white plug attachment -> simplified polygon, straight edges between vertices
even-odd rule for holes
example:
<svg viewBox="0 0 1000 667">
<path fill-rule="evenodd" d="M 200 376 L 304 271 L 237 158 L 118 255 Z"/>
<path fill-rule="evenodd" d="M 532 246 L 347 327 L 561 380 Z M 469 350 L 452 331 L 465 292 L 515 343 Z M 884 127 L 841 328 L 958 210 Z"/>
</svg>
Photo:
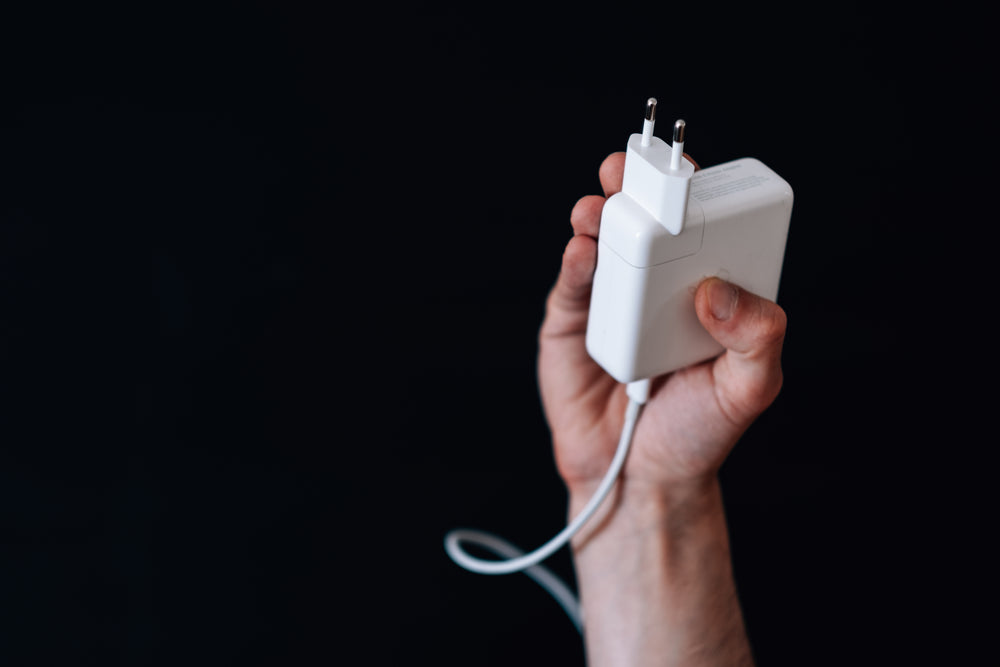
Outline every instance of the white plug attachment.
<svg viewBox="0 0 1000 667">
<path fill-rule="evenodd" d="M 680 119 L 674 124 L 673 147 L 653 135 L 657 98 L 648 98 L 642 134 L 630 137 L 627 147 L 622 191 L 642 207 L 671 234 L 676 236 L 683 230 L 690 187 L 690 180 L 694 173 L 694 166 L 687 160 L 683 159 L 683 146 L 686 123 Z"/>
</svg>

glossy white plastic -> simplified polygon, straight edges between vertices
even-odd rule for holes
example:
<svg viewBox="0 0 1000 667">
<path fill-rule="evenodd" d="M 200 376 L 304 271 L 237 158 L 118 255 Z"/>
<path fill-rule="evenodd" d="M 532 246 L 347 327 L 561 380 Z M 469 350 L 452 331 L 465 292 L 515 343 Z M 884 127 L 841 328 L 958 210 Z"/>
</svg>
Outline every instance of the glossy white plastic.
<svg viewBox="0 0 1000 667">
<path fill-rule="evenodd" d="M 708 276 L 718 276 L 761 296 L 776 300 L 793 201 L 790 184 L 757 159 L 745 158 L 705 169 L 693 174 L 680 233 L 673 235 L 649 210 L 658 210 L 666 219 L 678 209 L 676 192 L 655 192 L 656 164 L 669 164 L 670 147 L 660 140 L 652 165 L 646 159 L 633 164 L 632 145 L 639 146 L 641 134 L 630 137 L 625 172 L 634 176 L 624 180 L 622 192 L 613 195 L 605 204 L 599 234 L 598 260 L 594 280 L 586 339 L 587 352 L 615 379 L 624 383 L 655 377 L 717 355 L 723 348 L 709 336 L 696 317 L 692 296 L 699 282 Z"/>
<path fill-rule="evenodd" d="M 679 161 L 677 169 L 671 169 L 672 147 L 658 137 L 650 136 L 648 145 L 644 145 L 644 134 L 633 134 L 627 143 L 625 167 L 623 177 L 623 191 L 630 193 L 631 197 L 670 233 L 676 235 L 682 231 L 685 205 L 688 199 L 690 180 L 694 173 L 694 166 L 684 158 Z"/>
</svg>

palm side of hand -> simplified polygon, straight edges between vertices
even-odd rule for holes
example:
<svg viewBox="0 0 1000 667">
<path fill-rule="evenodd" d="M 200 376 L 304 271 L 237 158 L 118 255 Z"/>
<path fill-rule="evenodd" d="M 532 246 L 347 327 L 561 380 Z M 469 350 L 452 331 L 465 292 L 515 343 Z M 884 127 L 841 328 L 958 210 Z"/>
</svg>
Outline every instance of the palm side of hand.
<svg viewBox="0 0 1000 667">
<path fill-rule="evenodd" d="M 721 356 L 655 380 L 634 436 L 632 449 L 622 477 L 626 480 L 654 484 L 694 481 L 714 474 L 744 430 L 773 400 L 781 387 L 780 353 L 785 327 L 784 313 L 777 305 L 715 279 L 701 284 L 695 296 L 696 309 L 703 324 L 727 349 Z M 598 366 L 585 351 L 585 335 L 590 292 L 596 260 L 600 212 L 606 197 L 620 190 L 625 154 L 617 153 L 606 158 L 599 171 L 605 197 L 590 196 L 580 199 L 570 215 L 575 234 L 566 247 L 559 278 L 548 299 L 545 320 L 540 332 L 538 372 L 543 404 L 553 435 L 556 459 L 560 474 L 571 489 L 592 486 L 603 476 L 616 448 L 628 400 L 624 388 Z M 717 320 L 712 310 L 730 305 L 729 316 Z"/>
</svg>

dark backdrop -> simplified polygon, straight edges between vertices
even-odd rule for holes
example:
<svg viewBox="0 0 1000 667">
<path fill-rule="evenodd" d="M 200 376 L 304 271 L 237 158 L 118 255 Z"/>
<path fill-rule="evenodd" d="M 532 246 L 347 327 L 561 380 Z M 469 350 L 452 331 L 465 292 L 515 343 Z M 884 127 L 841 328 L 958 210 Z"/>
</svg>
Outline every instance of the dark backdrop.
<svg viewBox="0 0 1000 667">
<path fill-rule="evenodd" d="M 535 382 L 535 338 L 578 197 L 599 191 L 596 167 L 640 128 L 644 99 L 658 96 L 662 117 L 689 121 L 688 149 L 703 166 L 750 155 L 761 159 L 792 183 L 796 196 L 779 301 L 789 315 L 783 394 L 742 440 L 722 471 L 737 577 L 750 634 L 761 665 L 915 663 L 975 652 L 974 583 L 977 522 L 971 477 L 991 436 L 975 435 L 965 417 L 991 297 L 956 256 L 970 245 L 967 191 L 950 189 L 957 149 L 979 147 L 969 134 L 983 96 L 956 74 L 987 60 L 988 48 L 966 32 L 981 16 L 916 14 L 911 7 L 872 7 L 868 3 L 551 9 L 534 6 L 469 9 L 423 5 L 350 8 L 261 2 L 157 7 L 79 5 L 3 11 L 0 176 L 0 657 L 6 664 L 582 664 L 581 642 L 556 605 L 522 575 L 492 579 L 464 572 L 445 558 L 441 538 L 454 526 L 483 527 L 530 548 L 549 538 L 565 519 L 565 494 L 555 473 Z M 571 580 L 570 558 L 560 552 L 550 565 Z"/>
</svg>

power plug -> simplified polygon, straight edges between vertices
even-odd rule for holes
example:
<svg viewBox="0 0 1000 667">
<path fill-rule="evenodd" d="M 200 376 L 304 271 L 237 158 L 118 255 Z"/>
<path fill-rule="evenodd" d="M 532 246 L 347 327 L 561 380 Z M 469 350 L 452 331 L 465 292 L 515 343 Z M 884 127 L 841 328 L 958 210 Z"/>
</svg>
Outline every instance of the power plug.
<svg viewBox="0 0 1000 667">
<path fill-rule="evenodd" d="M 648 99 L 642 133 L 628 138 L 622 190 L 605 202 L 599 232 L 599 243 L 585 344 L 590 356 L 620 383 L 649 379 L 715 356 L 723 350 L 698 321 L 694 306 L 694 290 L 705 277 L 717 276 L 765 298 L 776 300 L 793 200 L 792 190 L 788 183 L 756 158 L 744 158 L 697 171 L 683 155 L 686 124 L 681 119 L 674 124 L 673 146 L 653 135 L 657 101 Z"/>
</svg>

